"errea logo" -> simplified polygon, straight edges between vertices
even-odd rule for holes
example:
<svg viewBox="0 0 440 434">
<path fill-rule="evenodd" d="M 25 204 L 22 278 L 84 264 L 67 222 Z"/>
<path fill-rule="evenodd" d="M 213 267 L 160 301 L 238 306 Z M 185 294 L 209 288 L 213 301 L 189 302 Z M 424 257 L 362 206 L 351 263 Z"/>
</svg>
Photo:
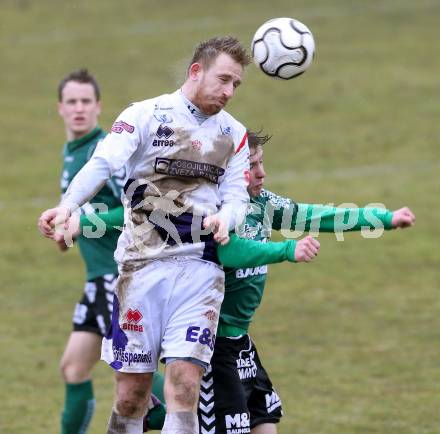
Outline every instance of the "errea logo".
<svg viewBox="0 0 440 434">
<path fill-rule="evenodd" d="M 122 329 L 125 330 L 133 331 L 138 332 L 143 332 L 143 326 L 137 323 L 139 323 L 143 317 L 142 313 L 137 309 L 133 310 L 134 309 L 129 308 L 125 314 L 124 317 L 127 322 L 122 323 Z"/>
<path fill-rule="evenodd" d="M 250 419 L 248 413 L 238 413 L 233 415 L 225 415 L 226 434 L 243 434 L 250 433 Z"/>
<path fill-rule="evenodd" d="M 174 134 L 174 130 L 167 126 L 168 125 L 163 125 L 161 124 L 158 128 L 156 135 L 160 138 L 164 139 L 168 139 Z"/>
<path fill-rule="evenodd" d="M 125 319 L 126 318 L 128 322 L 133 323 L 137 323 L 141 320 L 143 316 L 139 310 L 137 309 L 133 310 L 130 308 L 129 308 L 125 315 Z"/>
<path fill-rule="evenodd" d="M 169 127 L 169 126 L 162 124 L 158 127 L 156 134 L 156 136 L 160 138 L 158 139 L 154 139 L 152 143 L 152 146 L 166 146 L 171 147 L 175 144 L 174 140 L 171 140 L 170 137 L 174 134 L 174 130 Z"/>
</svg>

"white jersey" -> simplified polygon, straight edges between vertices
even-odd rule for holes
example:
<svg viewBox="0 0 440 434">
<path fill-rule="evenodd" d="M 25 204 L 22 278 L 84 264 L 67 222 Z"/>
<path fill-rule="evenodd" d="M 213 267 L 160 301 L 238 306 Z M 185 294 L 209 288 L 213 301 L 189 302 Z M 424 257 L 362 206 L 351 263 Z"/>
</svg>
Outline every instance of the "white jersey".
<svg viewBox="0 0 440 434">
<path fill-rule="evenodd" d="M 128 180 L 124 189 L 125 225 L 114 257 L 121 264 L 136 261 L 179 255 L 191 256 L 215 261 L 215 246 L 211 236 L 202 230 L 202 217 L 219 211 L 222 218 L 227 221 L 231 229 L 243 218 L 249 198 L 246 188 L 249 165 L 249 153 L 245 127 L 224 111 L 210 117 L 200 125 L 185 103 L 180 90 L 172 94 L 168 94 L 133 104 L 120 114 L 106 138 L 99 144 L 89 164 L 98 168 L 93 174 L 106 164 L 110 175 L 125 166 Z M 75 204 L 85 199 L 75 194 L 75 181 L 67 201 Z M 76 184 L 81 187 L 88 184 L 84 176 Z"/>
</svg>

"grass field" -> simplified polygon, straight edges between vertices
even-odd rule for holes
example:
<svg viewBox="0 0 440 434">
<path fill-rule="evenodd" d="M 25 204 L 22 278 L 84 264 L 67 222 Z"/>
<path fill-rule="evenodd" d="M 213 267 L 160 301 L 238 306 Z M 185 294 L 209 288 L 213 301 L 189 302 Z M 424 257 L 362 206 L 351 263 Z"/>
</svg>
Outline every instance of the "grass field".
<svg viewBox="0 0 440 434">
<path fill-rule="evenodd" d="M 306 265 L 283 264 L 271 267 L 266 295 L 251 330 L 266 366 L 282 398 L 285 412 L 279 434 L 440 434 L 440 288 L 438 226 L 440 179 L 438 76 L 440 69 L 440 2 L 436 0 L 272 0 L 165 2 L 138 0 L 124 2 L 105 0 L 62 2 L 51 0 L 2 0 L 0 18 L 1 82 L 0 121 L 2 126 L 0 172 L 0 220 L 2 227 L 0 250 L 0 287 L 3 295 L 0 310 L 2 369 L 0 376 L 0 434 L 57 434 L 64 389 L 58 373 L 58 361 L 71 328 L 71 312 L 83 286 L 84 272 L 76 249 L 63 256 L 36 232 L 36 219 L 42 210 L 55 204 L 59 195 L 59 175 L 64 131 L 56 110 L 56 87 L 60 78 L 75 67 L 88 66 L 102 83 L 104 111 L 101 124 L 106 128 L 127 103 L 173 90 L 182 82 L 187 61 L 196 42 L 218 34 L 234 34 L 249 45 L 253 33 L 263 21 L 276 16 L 292 16 L 308 24 L 315 36 L 318 51 L 312 68 L 296 81 L 284 82 L 269 79 L 252 66 L 228 110 L 250 128 L 263 128 L 275 136 L 266 149 L 267 187 L 305 203 L 354 203 L 361 206 L 378 201 L 393 209 L 407 204 L 418 215 L 415 229 L 388 233 L 376 240 L 366 240 L 358 234 L 348 234 L 341 243 L 332 235 L 320 235 L 322 250 L 315 263 Z M 104 433 L 112 399 L 112 372 L 103 362 L 96 368 L 95 385 L 98 405 L 90 434 Z"/>
</svg>

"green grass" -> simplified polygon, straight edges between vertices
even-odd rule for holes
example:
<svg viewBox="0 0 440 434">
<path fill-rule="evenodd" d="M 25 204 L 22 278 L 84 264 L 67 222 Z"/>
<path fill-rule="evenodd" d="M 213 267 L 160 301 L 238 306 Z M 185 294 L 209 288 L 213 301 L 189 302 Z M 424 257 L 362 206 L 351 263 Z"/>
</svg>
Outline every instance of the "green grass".
<svg viewBox="0 0 440 434">
<path fill-rule="evenodd" d="M 278 16 L 293 16 L 305 22 L 315 34 L 318 52 L 310 71 L 289 83 L 269 79 L 251 65 L 229 111 L 250 128 L 263 127 L 275 136 L 265 149 L 268 188 L 305 203 L 383 203 L 391 210 L 408 204 L 417 214 L 417 226 L 412 230 L 391 232 L 376 240 L 363 239 L 360 234 L 347 234 L 344 242 L 337 242 L 334 235 L 319 235 L 323 247 L 315 263 L 304 265 L 283 264 L 271 267 L 265 298 L 251 330 L 265 364 L 283 401 L 285 416 L 279 427 L 280 434 L 439 434 L 438 409 L 440 405 L 440 326 L 438 224 L 440 182 L 438 75 L 440 68 L 439 24 L 440 4 L 435 0 L 302 0 L 194 2 L 133 0 L 126 2 L 107 0 L 61 2 L 46 0 L 3 0 L 0 21 L 0 49 L 2 54 L 1 145 L 0 221 L 3 229 L 0 246 L 0 286 L 3 295 L 0 309 L 2 368 L 0 379 L 0 434 L 57 433 L 64 391 L 57 365 L 70 329 L 71 311 L 81 292 L 84 276 L 81 260 L 75 250 L 63 256 L 36 232 L 36 220 L 40 212 L 57 201 L 63 128 L 56 109 L 56 87 L 60 78 L 72 69 L 87 65 L 102 83 L 104 111 L 101 123 L 106 129 L 127 103 L 173 90 L 182 82 L 186 63 L 196 42 L 217 34 L 235 34 L 248 45 L 256 28 L 266 19 Z M 112 372 L 102 362 L 94 372 L 98 405 L 90 434 L 104 433 L 112 402 Z"/>
</svg>

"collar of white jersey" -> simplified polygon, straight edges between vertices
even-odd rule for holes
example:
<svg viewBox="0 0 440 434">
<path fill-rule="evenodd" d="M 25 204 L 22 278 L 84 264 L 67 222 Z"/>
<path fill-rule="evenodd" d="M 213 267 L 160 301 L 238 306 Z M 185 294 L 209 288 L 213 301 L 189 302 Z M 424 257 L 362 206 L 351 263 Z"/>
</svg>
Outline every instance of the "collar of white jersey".
<svg viewBox="0 0 440 434">
<path fill-rule="evenodd" d="M 187 109 L 188 111 L 193 117 L 199 125 L 199 126 L 205 121 L 211 117 L 211 115 L 207 115 L 204 113 L 185 96 L 181 88 L 174 94 L 178 94 L 179 98 Z"/>
</svg>

